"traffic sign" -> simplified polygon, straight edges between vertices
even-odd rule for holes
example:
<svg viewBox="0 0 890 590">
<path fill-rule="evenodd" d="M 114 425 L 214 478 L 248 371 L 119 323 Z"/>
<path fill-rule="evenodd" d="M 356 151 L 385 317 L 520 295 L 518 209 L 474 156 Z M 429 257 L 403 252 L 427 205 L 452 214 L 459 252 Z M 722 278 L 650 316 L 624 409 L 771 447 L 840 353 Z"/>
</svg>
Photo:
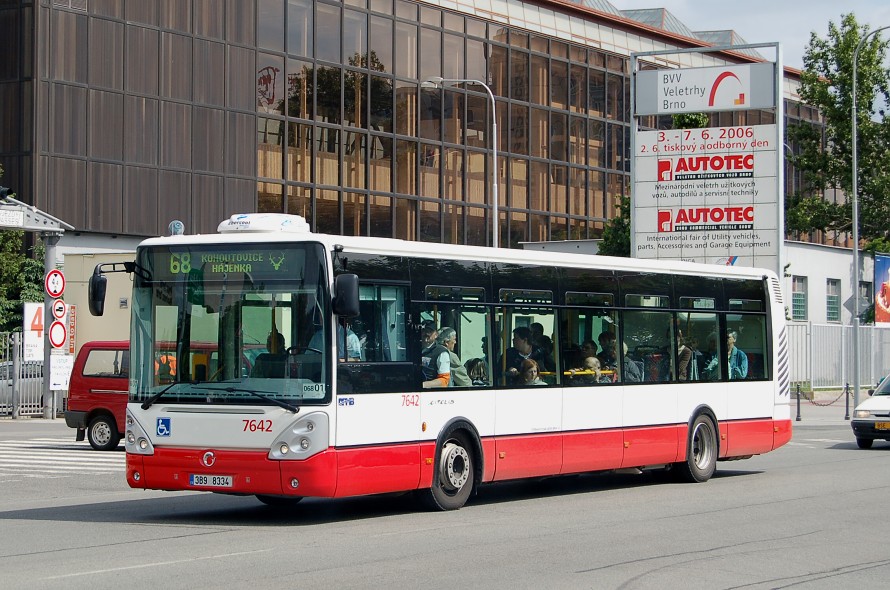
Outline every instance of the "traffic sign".
<svg viewBox="0 0 890 590">
<path fill-rule="evenodd" d="M 54 321 L 50 327 L 49 336 L 50 342 L 53 348 L 61 348 L 67 343 L 67 329 L 63 323 L 59 321 Z"/>
<path fill-rule="evenodd" d="M 65 279 L 63 273 L 57 269 L 52 269 L 46 274 L 45 281 L 45 289 L 47 294 L 54 298 L 61 297 L 65 289 Z"/>
<path fill-rule="evenodd" d="M 52 314 L 55 319 L 60 320 L 64 318 L 67 311 L 67 307 L 65 303 L 62 299 L 55 299 L 52 303 Z"/>
</svg>

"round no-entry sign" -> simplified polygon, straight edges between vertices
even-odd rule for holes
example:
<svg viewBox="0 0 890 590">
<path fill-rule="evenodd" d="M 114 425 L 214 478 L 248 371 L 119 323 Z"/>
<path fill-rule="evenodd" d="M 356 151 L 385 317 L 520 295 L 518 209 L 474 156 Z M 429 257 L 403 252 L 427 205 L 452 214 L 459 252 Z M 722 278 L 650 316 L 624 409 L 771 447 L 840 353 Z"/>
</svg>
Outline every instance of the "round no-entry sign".
<svg viewBox="0 0 890 590">
<path fill-rule="evenodd" d="M 65 344 L 67 340 L 67 329 L 63 323 L 59 321 L 55 321 L 50 325 L 49 336 L 50 343 L 53 348 L 62 348 Z"/>
<path fill-rule="evenodd" d="M 59 320 L 63 319 L 67 311 L 67 307 L 65 303 L 62 299 L 55 299 L 52 303 L 52 313 L 54 318 Z"/>
<path fill-rule="evenodd" d="M 45 290 L 51 297 L 56 298 L 61 297 L 65 289 L 65 279 L 63 273 L 57 269 L 52 269 L 47 274 L 45 278 Z"/>
</svg>

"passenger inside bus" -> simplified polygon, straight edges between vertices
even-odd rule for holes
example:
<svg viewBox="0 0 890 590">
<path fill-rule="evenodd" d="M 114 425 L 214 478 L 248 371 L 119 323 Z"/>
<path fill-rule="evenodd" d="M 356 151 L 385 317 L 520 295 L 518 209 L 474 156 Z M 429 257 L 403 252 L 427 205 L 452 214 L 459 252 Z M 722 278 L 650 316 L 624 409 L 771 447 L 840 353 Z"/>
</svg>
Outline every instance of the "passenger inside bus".
<svg viewBox="0 0 890 590">
<path fill-rule="evenodd" d="M 339 323 L 337 329 L 338 359 L 341 361 L 358 362 L 362 360 L 362 344 L 360 339 L 349 326 L 344 327 L 343 323 Z M 324 332 L 323 328 L 319 328 L 311 338 L 306 351 L 316 353 L 323 352 L 324 344 Z"/>
<path fill-rule="evenodd" d="M 539 367 L 537 362 L 530 358 L 522 360 L 521 367 L 521 385 L 525 386 L 529 386 L 548 385 L 539 375 Z"/>
<path fill-rule="evenodd" d="M 465 367 L 461 362 L 459 357 L 454 351 L 457 341 L 457 334 L 453 327 L 443 327 L 438 333 L 437 342 L 448 350 L 450 358 L 450 375 L 449 386 L 458 387 L 470 387 L 472 383 Z"/>
<path fill-rule="evenodd" d="M 268 352 L 259 354 L 251 371 L 251 377 L 284 378 L 287 358 L 287 353 L 284 335 L 274 329 L 267 338 L 267 342 L 266 347 Z"/>
<path fill-rule="evenodd" d="M 735 346 L 738 333 L 734 330 L 730 329 L 726 333 L 728 354 L 727 358 L 729 379 L 746 379 L 748 372 L 748 360 L 746 354 Z"/>
<path fill-rule="evenodd" d="M 451 359 L 448 349 L 437 342 L 438 332 L 433 322 L 426 322 L 421 329 L 421 369 L 423 377 L 423 388 L 430 388 L 447 387 L 450 381 L 451 369 Z"/>
<path fill-rule="evenodd" d="M 643 382 L 643 362 L 632 359 L 628 354 L 628 345 L 624 342 L 622 343 L 623 351 L 624 372 L 623 379 L 624 382 Z"/>
<path fill-rule="evenodd" d="M 601 349 L 600 353 L 597 356 L 600 362 L 601 367 L 607 369 L 617 369 L 617 364 L 616 341 L 615 335 L 609 331 L 604 331 L 599 335 L 598 339 Z"/>
<path fill-rule="evenodd" d="M 692 367 L 693 351 L 691 347 L 687 345 L 686 339 L 679 327 L 676 332 L 678 349 L 677 352 L 677 359 L 678 371 L 677 376 L 679 381 L 687 381 L 692 379 Z"/>
<path fill-rule="evenodd" d="M 553 371 L 553 367 L 547 364 L 546 354 L 541 349 L 533 347 L 530 328 L 521 325 L 513 330 L 512 346 L 506 350 L 506 354 L 499 360 L 499 366 L 503 367 L 507 383 L 522 384 L 522 365 L 525 360 L 535 360 L 536 367 L 548 371 Z"/>
<path fill-rule="evenodd" d="M 583 359 L 581 367 L 568 370 L 570 378 L 569 385 L 589 385 L 601 383 L 612 383 L 615 373 L 607 374 L 603 374 L 599 359 L 595 356 L 591 355 Z"/>
<path fill-rule="evenodd" d="M 465 365 L 468 375 L 471 380 L 472 386 L 476 387 L 489 385 L 488 374 L 485 360 L 482 358 L 474 358 L 467 361 Z"/>
</svg>

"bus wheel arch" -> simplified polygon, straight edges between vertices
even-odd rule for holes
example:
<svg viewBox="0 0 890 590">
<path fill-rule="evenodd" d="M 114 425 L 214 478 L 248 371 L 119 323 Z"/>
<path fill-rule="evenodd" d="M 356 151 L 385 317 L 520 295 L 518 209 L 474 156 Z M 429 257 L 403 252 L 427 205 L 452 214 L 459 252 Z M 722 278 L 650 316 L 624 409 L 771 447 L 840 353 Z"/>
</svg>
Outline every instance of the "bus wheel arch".
<svg viewBox="0 0 890 590">
<path fill-rule="evenodd" d="M 706 407 L 699 407 L 692 415 L 690 419 L 686 447 L 685 460 L 675 465 L 677 475 L 684 481 L 695 483 L 702 483 L 708 481 L 714 474 L 719 453 L 719 428 L 717 420 L 712 410 Z"/>
<path fill-rule="evenodd" d="M 482 447 L 477 430 L 466 419 L 454 419 L 444 427 L 437 438 L 435 455 L 433 465 L 433 474 L 430 488 L 418 490 L 421 501 L 427 507 L 434 510 L 459 510 L 474 492 L 481 479 L 483 462 L 482 457 Z"/>
</svg>

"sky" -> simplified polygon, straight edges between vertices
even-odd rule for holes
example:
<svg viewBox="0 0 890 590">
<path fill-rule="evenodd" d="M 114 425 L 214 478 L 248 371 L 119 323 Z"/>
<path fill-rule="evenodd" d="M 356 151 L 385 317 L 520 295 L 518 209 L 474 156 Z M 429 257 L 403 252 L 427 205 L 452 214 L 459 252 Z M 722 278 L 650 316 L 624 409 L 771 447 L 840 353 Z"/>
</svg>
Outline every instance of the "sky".
<svg viewBox="0 0 890 590">
<path fill-rule="evenodd" d="M 890 25 L 890 3 L 886 0 L 847 0 L 842 2 L 837 0 L 746 0 L 742 1 L 710 0 L 610 0 L 611 4 L 620 10 L 655 8 L 665 8 L 694 31 L 733 29 L 748 43 L 762 43 L 781 42 L 784 66 L 801 69 L 803 64 L 802 57 L 813 30 L 821 39 L 827 36 L 829 20 L 839 24 L 842 14 L 853 12 L 859 22 L 869 24 L 871 29 Z M 768 49 L 759 51 L 769 59 L 773 58 L 772 52 Z M 890 38 L 890 29 L 879 34 L 885 39 Z"/>
</svg>

